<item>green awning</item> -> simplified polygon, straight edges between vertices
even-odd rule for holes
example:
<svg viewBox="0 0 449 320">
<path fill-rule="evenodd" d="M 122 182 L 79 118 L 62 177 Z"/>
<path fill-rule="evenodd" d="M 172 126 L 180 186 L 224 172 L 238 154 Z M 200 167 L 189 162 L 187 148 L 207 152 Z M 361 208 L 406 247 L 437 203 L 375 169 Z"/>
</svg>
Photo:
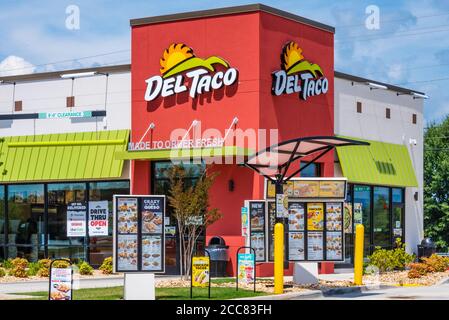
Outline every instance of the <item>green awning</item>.
<svg viewBox="0 0 449 320">
<path fill-rule="evenodd" d="M 123 160 L 114 159 L 115 152 L 126 150 L 129 137 L 129 130 L 116 130 L 112 131 L 87 132 L 25 136 L 4 137 L 0 143 L 0 182 L 28 182 L 37 181 L 117 178 L 122 176 Z"/>
<path fill-rule="evenodd" d="M 403 145 L 351 138 L 356 140 L 370 142 L 370 146 L 350 146 L 337 148 L 338 157 L 341 165 L 343 176 L 347 177 L 349 182 L 355 183 L 404 187 L 418 187 L 417 179 L 407 147 Z"/>
<path fill-rule="evenodd" d="M 226 146 L 224 147 L 215 147 L 193 148 L 171 149 L 157 149 L 151 150 L 129 151 L 120 151 L 115 153 L 115 158 L 123 160 L 148 160 L 152 161 L 176 159 L 180 160 L 194 158 L 201 158 L 230 157 L 238 156 L 245 157 L 253 153 L 250 149 L 233 146 Z"/>
</svg>

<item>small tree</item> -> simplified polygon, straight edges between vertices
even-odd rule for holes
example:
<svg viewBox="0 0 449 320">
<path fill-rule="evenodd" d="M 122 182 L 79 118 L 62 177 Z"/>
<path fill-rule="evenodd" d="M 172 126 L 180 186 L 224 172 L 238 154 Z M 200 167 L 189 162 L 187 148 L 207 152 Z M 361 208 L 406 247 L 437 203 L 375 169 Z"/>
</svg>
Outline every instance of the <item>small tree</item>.
<svg viewBox="0 0 449 320">
<path fill-rule="evenodd" d="M 176 220 L 180 239 L 181 257 L 182 277 L 190 275 L 190 263 L 198 238 L 203 230 L 221 218 L 221 214 L 217 208 L 209 208 L 209 190 L 218 173 L 208 174 L 206 169 L 195 184 L 191 186 L 185 186 L 186 169 L 180 165 L 176 165 L 169 169 L 168 174 L 170 181 L 170 186 L 168 199 L 174 211 L 174 216 Z"/>
</svg>

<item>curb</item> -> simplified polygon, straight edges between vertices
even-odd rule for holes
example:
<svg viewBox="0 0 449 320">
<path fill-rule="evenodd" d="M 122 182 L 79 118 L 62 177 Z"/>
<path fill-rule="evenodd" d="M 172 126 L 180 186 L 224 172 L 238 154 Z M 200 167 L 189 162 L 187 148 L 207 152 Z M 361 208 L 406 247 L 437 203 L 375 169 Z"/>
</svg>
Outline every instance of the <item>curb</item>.
<svg viewBox="0 0 449 320">
<path fill-rule="evenodd" d="M 352 293 L 360 293 L 367 292 L 372 290 L 391 289 L 396 288 L 396 287 L 385 285 L 380 285 L 375 287 L 371 286 L 363 285 L 365 286 L 344 287 L 340 288 L 334 288 L 321 291 L 322 290 L 309 290 L 309 292 L 292 292 L 283 294 L 275 295 L 269 295 L 254 297 L 247 298 L 231 299 L 234 300 L 293 300 L 299 298 L 303 298 L 307 299 L 310 298 L 314 298 L 334 296 L 342 295 Z M 449 284 L 449 277 L 447 280 Z"/>
<path fill-rule="evenodd" d="M 252 297 L 244 298 L 230 299 L 233 300 L 293 300 L 297 298 L 310 298 L 321 297 L 323 293 L 319 290 L 310 290 L 307 292 L 293 292 L 275 295 L 269 295 Z"/>
<path fill-rule="evenodd" d="M 444 278 L 446 279 L 443 279 L 436 284 L 435 284 L 436 286 L 441 285 L 449 284 L 449 278 Z"/>
</svg>

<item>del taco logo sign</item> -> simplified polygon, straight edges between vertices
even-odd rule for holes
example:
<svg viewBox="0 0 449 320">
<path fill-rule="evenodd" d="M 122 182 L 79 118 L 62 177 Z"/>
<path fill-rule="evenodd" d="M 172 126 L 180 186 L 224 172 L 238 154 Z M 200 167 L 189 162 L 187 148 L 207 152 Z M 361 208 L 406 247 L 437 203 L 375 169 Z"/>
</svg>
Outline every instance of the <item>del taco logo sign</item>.
<svg viewBox="0 0 449 320">
<path fill-rule="evenodd" d="M 156 75 L 146 80 L 147 86 L 145 97 L 145 101 L 151 101 L 160 96 L 166 97 L 188 91 L 190 96 L 194 98 L 198 95 L 227 86 L 234 84 L 237 81 L 238 73 L 237 69 L 230 67 L 229 63 L 223 59 L 217 56 L 211 56 L 204 59 L 196 56 L 190 47 L 181 43 L 173 43 L 164 51 L 160 61 L 160 71 L 161 75 Z M 186 81 L 186 78 L 191 81 Z"/>
<path fill-rule="evenodd" d="M 315 96 L 327 93 L 329 86 L 328 79 L 324 75 L 320 66 L 305 60 L 302 50 L 296 42 L 290 41 L 283 48 L 281 56 L 281 70 L 272 73 L 272 95 L 279 96 L 285 94 L 290 94 L 297 93 L 301 99 L 306 100 L 308 97 Z"/>
</svg>

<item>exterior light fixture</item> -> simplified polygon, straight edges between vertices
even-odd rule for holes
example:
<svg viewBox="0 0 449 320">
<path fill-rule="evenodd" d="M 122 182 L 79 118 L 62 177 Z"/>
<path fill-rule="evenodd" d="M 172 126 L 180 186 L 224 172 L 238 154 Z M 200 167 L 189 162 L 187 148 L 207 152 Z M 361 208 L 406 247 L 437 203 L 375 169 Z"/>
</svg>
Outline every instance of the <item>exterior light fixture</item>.
<svg viewBox="0 0 449 320">
<path fill-rule="evenodd" d="M 236 117 L 235 116 L 232 122 L 232 125 L 236 125 L 238 123 L 239 119 Z"/>
<path fill-rule="evenodd" d="M 413 99 L 429 99 L 429 97 L 427 95 L 415 92 L 412 92 Z"/>
<path fill-rule="evenodd" d="M 93 76 L 99 74 L 97 71 L 93 71 L 91 72 L 72 73 L 62 74 L 59 76 L 64 79 L 71 79 L 84 77 L 88 77 Z"/>
<path fill-rule="evenodd" d="M 150 129 L 154 129 L 155 128 L 155 124 L 152 122 L 149 127 Z"/>
<path fill-rule="evenodd" d="M 430 99 L 428 98 L 430 97 L 425 94 L 411 91 L 412 92 L 404 93 L 397 93 L 397 96 L 406 95 L 410 95 L 414 98 L 412 99 Z"/>
<path fill-rule="evenodd" d="M 370 90 L 380 89 L 383 90 L 387 90 L 388 88 L 387 86 L 375 83 L 369 82 L 367 82 L 366 85 L 368 85 L 370 88 Z"/>
</svg>

